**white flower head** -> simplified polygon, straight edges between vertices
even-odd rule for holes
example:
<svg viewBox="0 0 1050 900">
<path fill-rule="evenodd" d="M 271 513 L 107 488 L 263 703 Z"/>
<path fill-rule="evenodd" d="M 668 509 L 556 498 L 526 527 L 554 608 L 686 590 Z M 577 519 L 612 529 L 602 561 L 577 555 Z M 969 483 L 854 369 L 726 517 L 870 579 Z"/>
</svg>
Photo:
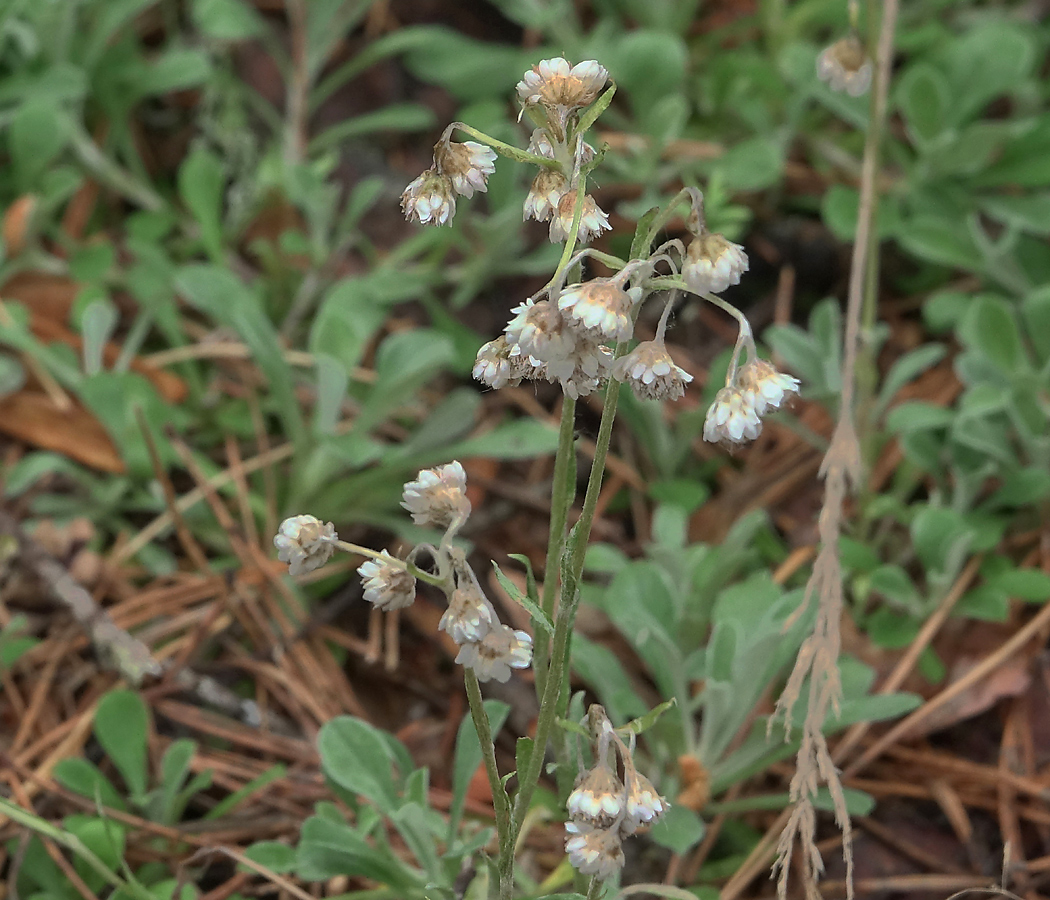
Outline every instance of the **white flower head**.
<svg viewBox="0 0 1050 900">
<path fill-rule="evenodd" d="M 593 393 L 608 376 L 613 358 L 612 352 L 591 338 L 577 334 L 570 352 L 557 357 L 551 357 L 546 361 L 544 375 L 549 380 L 558 382 L 566 394 L 574 399 Z"/>
<path fill-rule="evenodd" d="M 496 680 L 503 683 L 509 680 L 512 668 L 527 668 L 532 658 L 532 639 L 525 631 L 515 631 L 508 626 L 496 622 L 480 640 L 463 644 L 454 662 L 472 668 L 480 681 Z"/>
<path fill-rule="evenodd" d="M 675 364 L 668 353 L 662 340 L 641 342 L 633 351 L 617 360 L 612 373 L 616 379 L 628 383 L 639 398 L 650 400 L 676 400 L 683 396 L 686 385 L 693 380 L 693 376 Z"/>
<path fill-rule="evenodd" d="M 525 200 L 523 208 L 523 221 L 533 218 L 538 221 L 547 221 L 558 207 L 561 200 L 568 190 L 568 183 L 564 175 L 557 170 L 544 168 L 535 177 Z"/>
<path fill-rule="evenodd" d="M 568 316 L 572 325 L 594 339 L 615 342 L 628 340 L 633 332 L 633 310 L 640 299 L 642 291 L 639 287 L 626 291 L 616 279 L 597 278 L 583 284 L 569 285 L 558 298 L 558 309 Z"/>
<path fill-rule="evenodd" d="M 608 80 L 608 71 L 594 60 L 584 61 L 570 68 L 569 63 L 563 58 L 557 57 L 542 61 L 525 74 L 517 86 L 517 93 L 522 102 L 527 105 L 541 104 L 549 109 L 558 111 L 561 117 L 570 111 L 590 105 L 596 98 Z"/>
<path fill-rule="evenodd" d="M 687 250 L 682 275 L 690 291 L 698 294 L 719 293 L 740 282 L 742 274 L 748 270 L 749 265 L 747 256 L 742 247 L 727 240 L 723 235 L 705 231 L 692 240 Z"/>
<path fill-rule="evenodd" d="M 289 564 L 289 572 L 293 577 L 315 570 L 325 564 L 333 555 L 335 548 L 334 543 L 338 538 L 332 523 L 325 524 L 315 517 L 308 515 L 299 515 L 284 520 L 273 540 L 274 545 L 278 550 L 278 560 Z"/>
<path fill-rule="evenodd" d="M 468 643 L 481 641 L 492 629 L 500 624 L 491 603 L 479 590 L 472 580 L 463 580 L 450 596 L 449 605 L 439 622 L 439 629 L 449 634 L 456 643 L 462 645 Z"/>
<path fill-rule="evenodd" d="M 571 353 L 576 339 L 555 304 L 548 300 L 535 301 L 530 299 L 511 310 L 515 314 L 504 330 L 513 357 L 515 347 L 519 355 L 530 356 L 543 363 L 552 358 L 559 358 Z"/>
<path fill-rule="evenodd" d="M 704 440 L 714 443 L 740 444 L 756 439 L 761 431 L 762 423 L 754 407 L 749 395 L 736 386 L 728 386 L 719 391 L 705 419 L 704 432 Z"/>
<path fill-rule="evenodd" d="M 451 142 L 446 139 L 439 142 L 435 147 L 435 167 L 438 173 L 449 178 L 456 192 L 464 197 L 471 198 L 475 191 L 487 192 L 487 177 L 495 171 L 496 152 L 479 142 L 469 141 L 463 143 Z"/>
<path fill-rule="evenodd" d="M 629 777 L 629 787 L 626 798 L 626 814 L 620 826 L 622 833 L 632 835 L 640 826 L 653 824 L 659 820 L 669 807 L 669 803 L 658 792 L 649 779 L 634 770 L 632 765 Z"/>
<path fill-rule="evenodd" d="M 608 215 L 598 207 L 590 195 L 586 195 L 584 199 L 578 234 L 578 243 L 587 244 L 604 231 L 611 230 Z M 550 224 L 549 239 L 551 243 L 564 242 L 571 231 L 578 191 L 569 189 L 560 198 Z"/>
<path fill-rule="evenodd" d="M 368 559 L 357 570 L 364 583 L 364 599 L 380 610 L 390 611 L 410 606 L 416 598 L 416 579 L 405 568 L 384 560 Z M 389 555 L 388 551 L 384 550 L 384 554 Z"/>
<path fill-rule="evenodd" d="M 408 185 L 402 195 L 401 202 L 402 209 L 407 219 L 415 218 L 422 224 L 446 225 L 450 223 L 455 213 L 455 189 L 452 179 L 437 172 L 435 168 L 430 168 Z"/>
<path fill-rule="evenodd" d="M 817 72 L 820 79 L 828 83 L 832 90 L 844 92 L 853 97 L 858 97 L 867 92 L 871 84 L 873 70 L 864 48 L 859 39 L 853 34 L 837 41 L 822 51 L 817 60 Z"/>
<path fill-rule="evenodd" d="M 509 357 L 510 353 L 510 347 L 505 336 L 500 337 L 483 345 L 478 352 L 472 374 L 476 380 L 494 389 L 498 389 L 510 384 L 518 382 L 520 378 L 515 371 L 516 367 Z"/>
<path fill-rule="evenodd" d="M 470 514 L 471 504 L 466 495 L 466 476 L 462 466 L 457 460 L 439 467 L 420 471 L 416 480 L 405 484 L 402 506 L 412 514 L 413 521 L 418 525 L 435 527 L 445 529 L 462 524 Z"/>
<path fill-rule="evenodd" d="M 778 372 L 768 361 L 757 359 L 742 367 L 736 377 L 736 383 L 748 398 L 757 415 L 762 416 L 769 410 L 776 409 L 793 394 L 797 394 L 800 386 L 799 380 L 791 376 Z"/>
<path fill-rule="evenodd" d="M 565 848 L 572 866 L 583 874 L 596 876 L 601 880 L 607 880 L 624 866 L 625 860 L 618 828 L 597 829 L 587 824 L 569 821 L 565 826 L 567 835 Z"/>
<path fill-rule="evenodd" d="M 625 810 L 626 798 L 626 790 L 616 773 L 604 760 L 601 760 L 579 778 L 576 786 L 567 799 L 566 808 L 571 818 L 577 822 L 581 821 L 598 828 L 607 828 L 612 826 Z"/>
</svg>

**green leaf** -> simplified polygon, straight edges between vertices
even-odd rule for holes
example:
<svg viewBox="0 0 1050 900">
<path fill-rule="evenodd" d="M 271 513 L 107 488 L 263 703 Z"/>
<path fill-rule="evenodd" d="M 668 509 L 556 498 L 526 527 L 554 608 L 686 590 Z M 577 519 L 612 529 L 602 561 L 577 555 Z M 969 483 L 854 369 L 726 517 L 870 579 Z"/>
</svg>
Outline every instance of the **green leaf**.
<svg viewBox="0 0 1050 900">
<path fill-rule="evenodd" d="M 90 376 L 99 373 L 102 369 L 105 346 L 113 334 L 119 321 L 119 312 L 112 302 L 105 298 L 89 303 L 80 319 L 80 327 L 83 340 L 82 350 L 85 373 Z"/>
<path fill-rule="evenodd" d="M 346 396 L 348 381 L 348 376 L 345 368 L 339 360 L 323 353 L 315 355 L 315 367 L 317 378 L 317 401 L 315 406 L 313 427 L 315 435 L 321 437 L 333 434 L 342 414 L 342 406 Z"/>
<path fill-rule="evenodd" d="M 945 345 L 938 344 L 928 344 L 907 353 L 894 362 L 885 378 L 879 392 L 879 411 L 884 410 L 899 390 L 943 359 L 946 353 Z"/>
<path fill-rule="evenodd" d="M 352 373 L 359 365 L 369 343 L 378 331 L 387 315 L 386 306 L 379 301 L 374 290 L 363 280 L 348 278 L 336 282 L 325 294 L 312 323 L 308 346 L 312 354 L 324 353 L 340 361 L 348 373 Z"/>
<path fill-rule="evenodd" d="M 1009 374 L 1016 372 L 1025 360 L 1015 313 L 1011 305 L 1004 300 L 993 295 L 983 295 L 976 298 L 961 326 L 959 335 L 965 345 L 978 351 L 990 362 L 1003 372 Z"/>
<path fill-rule="evenodd" d="M 1031 602 L 1041 602 L 1050 598 L 1050 575 L 1037 569 L 1023 568 L 1012 568 L 995 577 L 993 581 L 995 587 L 1012 597 Z"/>
<path fill-rule="evenodd" d="M 126 811 L 127 807 L 120 794 L 109 779 L 92 762 L 80 757 L 70 757 L 59 761 L 52 772 L 57 781 L 70 790 L 106 807 Z"/>
<path fill-rule="evenodd" d="M 1000 195 L 983 197 L 978 200 L 979 207 L 990 217 L 1006 225 L 1044 237 L 1050 233 L 1050 194 L 1044 193 L 1039 195 L 1017 196 Z"/>
<path fill-rule="evenodd" d="M 883 564 L 870 575 L 870 585 L 872 590 L 880 594 L 899 608 L 916 615 L 921 614 L 922 610 L 919 594 L 907 572 L 901 566 L 894 564 Z"/>
<path fill-rule="evenodd" d="M 882 606 L 864 619 L 864 631 L 877 646 L 889 649 L 896 649 L 909 646 L 919 631 L 920 624 L 918 620 L 897 610 Z"/>
<path fill-rule="evenodd" d="M 296 849 L 286 844 L 270 840 L 257 842 L 244 849 L 244 855 L 249 859 L 279 874 L 285 874 L 294 871 L 296 867 Z M 251 871 L 245 867 L 242 867 L 242 871 Z"/>
<path fill-rule="evenodd" d="M 284 777 L 286 773 L 286 767 L 282 764 L 274 764 L 260 775 L 250 781 L 236 791 L 229 794 L 202 816 L 207 820 L 221 819 L 246 799 L 271 783 Z"/>
<path fill-rule="evenodd" d="M 383 131 L 398 132 L 424 131 L 432 127 L 436 120 L 434 113 L 429 107 L 412 103 L 395 103 L 376 111 L 365 113 L 345 120 L 325 130 L 310 142 L 310 153 L 319 155 L 341 143 Z"/>
<path fill-rule="evenodd" d="M 109 691 L 100 701 L 94 718 L 94 732 L 98 741 L 123 777 L 134 798 L 141 798 L 145 796 L 147 785 L 147 766 L 146 757 L 148 722 L 147 706 L 138 693 L 128 690 Z"/>
<path fill-rule="evenodd" d="M 63 824 L 66 830 L 77 837 L 89 851 L 94 853 L 111 871 L 119 871 L 123 862 L 126 832 L 125 827 L 118 823 L 93 816 L 83 815 L 70 815 L 64 819 Z M 74 868 L 90 889 L 95 892 L 101 892 L 107 885 L 106 877 L 93 868 L 80 855 L 74 855 Z"/>
<path fill-rule="evenodd" d="M 318 738 L 318 746 L 324 773 L 342 788 L 371 800 L 383 813 L 390 814 L 398 807 L 397 793 L 392 772 L 392 764 L 395 759 L 380 731 L 363 720 L 349 716 L 340 716 L 326 723 L 322 728 Z"/>
<path fill-rule="evenodd" d="M 221 261 L 223 248 L 222 210 L 224 202 L 225 176 L 224 166 L 216 155 L 202 146 L 197 146 L 186 158 L 180 167 L 178 175 L 178 187 L 181 198 L 201 229 L 201 238 L 207 253 L 216 262 Z"/>
<path fill-rule="evenodd" d="M 898 80 L 895 92 L 898 104 L 909 132 L 917 144 L 923 147 L 939 135 L 946 126 L 946 121 L 951 102 L 949 85 L 944 75 L 928 63 L 920 61 L 908 67 Z"/>
<path fill-rule="evenodd" d="M 907 434 L 912 432 L 947 427 L 954 421 L 955 415 L 950 409 L 923 401 L 907 401 L 893 408 L 887 416 L 886 425 L 890 432 L 898 434 Z"/>
<path fill-rule="evenodd" d="M 451 826 L 459 821 L 463 810 L 470 781 L 482 761 L 482 753 L 479 741 L 471 715 L 467 713 L 462 720 L 458 730 L 452 770 L 452 802 L 450 806 L 450 834 L 455 831 Z M 484 706 L 493 740 L 503 726 L 510 711 L 509 704 L 494 700 L 486 700 Z"/>
<path fill-rule="evenodd" d="M 941 508 L 925 505 L 916 512 L 910 527 L 913 546 L 920 560 L 928 573 L 954 573 L 962 566 L 966 552 L 972 548 L 974 533 L 960 512 L 950 508 Z"/>
<path fill-rule="evenodd" d="M 679 855 L 683 855 L 702 840 L 706 830 L 703 820 L 693 811 L 679 804 L 672 804 L 661 819 L 650 829 L 650 838 L 658 845 L 666 848 Z"/>
<path fill-rule="evenodd" d="M 639 735 L 650 729 L 663 714 L 677 705 L 676 697 L 661 703 L 640 717 L 632 720 L 616 730 Z"/>
<path fill-rule="evenodd" d="M 205 84 L 211 73 L 211 64 L 209 56 L 203 50 L 186 48 L 170 47 L 140 72 L 134 83 L 134 88 L 140 96 L 157 95 L 179 90 L 183 90 Z"/>
<path fill-rule="evenodd" d="M 42 174 L 68 143 L 70 132 L 69 120 L 64 110 L 54 102 L 47 99 L 33 99 L 22 104 L 11 118 L 8 128 L 7 141 L 15 176 L 22 190 L 39 189 L 38 180 Z"/>
<path fill-rule="evenodd" d="M 494 559 L 492 562 L 497 579 L 512 600 L 529 612 L 532 618 L 532 622 L 539 627 L 550 636 L 553 637 L 554 629 L 553 624 L 549 618 L 536 602 L 521 592 L 518 588 L 502 571 Z"/>
<path fill-rule="evenodd" d="M 264 23 L 252 6 L 242 0 L 193 0 L 192 13 L 195 24 L 206 36 L 219 40 L 230 41 L 245 40 L 260 35 L 265 29 Z"/>
<path fill-rule="evenodd" d="M 1025 328 L 1025 333 L 1035 351 L 1039 365 L 1043 366 L 1050 361 L 1050 289 L 1044 288 L 1025 298 L 1021 307 L 1021 313 Z"/>
<path fill-rule="evenodd" d="M 303 823 L 296 860 L 296 870 L 299 877 L 309 881 L 321 881 L 342 875 L 369 878 L 402 893 L 421 889 L 424 881 L 417 872 L 393 856 L 388 846 L 373 846 L 348 825 L 314 815 Z"/>
<path fill-rule="evenodd" d="M 948 266 L 981 273 L 985 271 L 986 265 L 982 254 L 973 241 L 968 229 L 960 227 L 960 223 L 940 216 L 920 214 L 899 224 L 897 237 L 904 249 L 921 259 Z"/>
<path fill-rule="evenodd" d="M 525 459 L 551 455 L 556 451 L 558 440 L 557 428 L 535 419 L 519 419 L 503 424 L 488 432 L 459 442 L 446 449 L 446 455 L 458 458 L 485 457 L 500 459 Z"/>
<path fill-rule="evenodd" d="M 781 141 L 771 137 L 757 136 L 732 145 L 717 162 L 716 169 L 724 179 L 727 189 L 735 191 L 753 191 L 766 189 L 778 183 L 781 179 L 784 167 L 784 149 Z"/>
<path fill-rule="evenodd" d="M 535 749 L 535 743 L 533 739 L 528 737 L 519 737 L 516 742 L 515 751 L 515 760 L 516 772 L 521 773 L 527 772 L 532 755 Z"/>
<path fill-rule="evenodd" d="M 174 825 L 177 821 L 182 810 L 178 808 L 177 799 L 180 791 L 190 770 L 190 765 L 197 750 L 197 745 L 195 741 L 183 738 L 175 741 L 168 747 L 162 759 L 161 768 L 160 820 L 163 824 Z"/>
</svg>

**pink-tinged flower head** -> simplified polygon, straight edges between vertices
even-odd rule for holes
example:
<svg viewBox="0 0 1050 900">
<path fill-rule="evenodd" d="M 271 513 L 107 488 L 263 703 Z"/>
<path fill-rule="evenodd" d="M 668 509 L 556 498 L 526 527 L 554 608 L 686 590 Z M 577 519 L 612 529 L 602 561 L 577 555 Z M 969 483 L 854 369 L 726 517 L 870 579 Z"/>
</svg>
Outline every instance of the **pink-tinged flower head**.
<svg viewBox="0 0 1050 900">
<path fill-rule="evenodd" d="M 415 219 L 422 224 L 444 225 L 450 223 L 455 213 L 455 189 L 452 179 L 437 172 L 434 167 L 424 172 L 408 186 L 402 194 L 401 203 L 402 209 L 407 219 Z"/>
<path fill-rule="evenodd" d="M 626 796 L 625 788 L 614 770 L 605 761 L 600 761 L 584 773 L 567 799 L 566 808 L 572 820 L 576 822 L 583 822 L 597 828 L 607 828 L 612 826 L 625 810 Z"/>
</svg>

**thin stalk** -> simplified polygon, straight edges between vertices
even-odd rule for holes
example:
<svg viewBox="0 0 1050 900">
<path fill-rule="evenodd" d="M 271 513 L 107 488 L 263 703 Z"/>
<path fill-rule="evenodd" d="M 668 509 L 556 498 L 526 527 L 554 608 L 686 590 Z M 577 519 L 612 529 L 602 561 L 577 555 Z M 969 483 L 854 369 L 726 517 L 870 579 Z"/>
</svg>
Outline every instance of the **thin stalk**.
<svg viewBox="0 0 1050 900">
<path fill-rule="evenodd" d="M 502 784 L 495 755 L 493 738 L 480 687 L 477 677 L 473 669 L 465 666 L 464 671 L 466 690 L 472 719 L 477 732 L 493 799 L 497 830 L 501 846 L 501 858 L 504 854 L 504 849 L 510 821 L 510 803 L 505 789 Z M 514 843 L 508 841 L 511 849 Z"/>
<path fill-rule="evenodd" d="M 444 589 L 447 585 L 447 578 L 431 574 L 420 569 L 413 563 L 393 557 L 385 553 L 375 551 L 369 548 L 343 541 L 338 540 L 333 542 L 336 547 L 346 552 L 371 558 L 389 564 L 406 571 L 414 577 L 430 585 Z"/>
<path fill-rule="evenodd" d="M 501 141 L 473 127 L 461 122 L 454 123 L 455 129 L 464 132 L 490 147 L 501 155 L 517 161 L 553 169 L 561 168 L 561 162 L 524 151 L 514 146 Z"/>
<path fill-rule="evenodd" d="M 561 557 L 569 508 L 574 498 L 574 485 L 570 483 L 568 476 L 572 470 L 570 463 L 575 453 L 574 431 L 576 400 L 564 394 L 562 405 L 558 447 L 556 456 L 552 487 L 550 528 L 542 595 L 541 607 L 550 619 L 554 619 L 558 577 L 557 561 Z M 545 634 L 536 634 L 534 670 L 536 674 L 538 696 L 543 697 L 549 659 L 549 641 Z"/>
<path fill-rule="evenodd" d="M 154 900 L 152 893 L 133 879 L 125 880 L 112 870 L 76 836 L 61 829 L 5 798 L 0 797 L 0 812 L 27 828 L 65 847 L 78 856 L 110 886 L 116 888 L 122 888 L 139 900 Z"/>
</svg>

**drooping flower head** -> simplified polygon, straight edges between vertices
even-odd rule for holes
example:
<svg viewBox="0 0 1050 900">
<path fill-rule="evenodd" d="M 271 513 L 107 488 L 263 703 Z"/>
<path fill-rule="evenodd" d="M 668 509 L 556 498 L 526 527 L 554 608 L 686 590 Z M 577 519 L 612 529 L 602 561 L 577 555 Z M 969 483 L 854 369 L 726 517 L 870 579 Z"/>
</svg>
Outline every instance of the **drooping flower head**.
<svg viewBox="0 0 1050 900">
<path fill-rule="evenodd" d="M 509 344 L 518 348 L 521 354 L 531 356 L 543 362 L 553 358 L 561 358 L 570 353 L 576 340 L 555 304 L 548 300 L 535 301 L 530 299 L 511 310 L 515 315 L 504 329 Z"/>
<path fill-rule="evenodd" d="M 567 837 L 565 846 L 571 865 L 583 874 L 595 876 L 601 880 L 607 880 L 625 865 L 625 860 L 619 830 L 615 828 L 599 829 L 585 823 L 569 821 L 565 826 Z"/>
<path fill-rule="evenodd" d="M 493 628 L 499 626 L 498 618 L 490 602 L 480 591 L 472 580 L 460 580 L 459 586 L 449 595 L 449 604 L 439 623 L 439 628 L 449 634 L 456 643 L 462 645 L 467 643 L 481 641 Z"/>
<path fill-rule="evenodd" d="M 755 359 L 741 368 L 736 377 L 736 383 L 747 396 L 757 415 L 762 416 L 769 410 L 776 409 L 792 394 L 797 394 L 800 386 L 799 380 L 793 377 L 777 371 L 768 361 Z"/>
<path fill-rule="evenodd" d="M 628 383 L 639 398 L 650 400 L 677 400 L 684 394 L 686 385 L 693 380 L 693 376 L 676 365 L 671 358 L 662 340 L 641 342 L 633 351 L 616 361 L 613 372 L 615 379 Z"/>
<path fill-rule="evenodd" d="M 567 799 L 566 808 L 571 818 L 577 822 L 583 822 L 597 828 L 610 828 L 625 810 L 626 794 L 624 785 L 605 759 L 599 759 L 597 763 L 581 776 L 576 786 Z"/>
<path fill-rule="evenodd" d="M 750 394 L 735 386 L 727 386 L 718 392 L 705 420 L 704 433 L 704 440 L 715 443 L 742 444 L 757 438 L 762 428 L 762 422 L 753 405 Z"/>
<path fill-rule="evenodd" d="M 446 465 L 421 471 L 416 480 L 405 484 L 402 504 L 412 515 L 413 521 L 418 525 L 445 529 L 462 524 L 470 514 L 471 504 L 466 495 L 466 476 L 462 466 L 457 460 Z"/>
<path fill-rule="evenodd" d="M 484 145 L 473 141 L 459 143 L 443 139 L 435 146 L 434 156 L 436 172 L 449 178 L 456 192 L 461 195 L 468 198 L 472 197 L 475 191 L 487 192 L 487 177 L 495 171 L 496 152 Z"/>
<path fill-rule="evenodd" d="M 438 172 L 433 166 L 411 182 L 402 194 L 401 203 L 402 209 L 407 219 L 414 218 L 422 224 L 446 225 L 450 223 L 455 213 L 455 187 L 451 178 Z"/>
<path fill-rule="evenodd" d="M 383 560 L 368 559 L 357 570 L 364 583 L 364 599 L 380 610 L 390 611 L 410 606 L 416 598 L 416 579 L 405 568 Z M 390 555 L 384 550 L 384 554 Z"/>
<path fill-rule="evenodd" d="M 621 278 L 596 278 L 588 282 L 569 286 L 558 297 L 558 309 L 568 316 L 572 325 L 594 339 L 615 342 L 628 340 L 633 332 L 632 312 L 643 294 L 640 288 L 624 289 Z"/>
<path fill-rule="evenodd" d="M 334 543 L 338 538 L 332 523 L 323 523 L 314 516 L 300 515 L 283 520 L 272 542 L 278 550 L 278 560 L 289 564 L 289 571 L 292 576 L 297 576 L 314 570 L 325 564 L 331 557 L 335 550 Z"/>
<path fill-rule="evenodd" d="M 872 80 L 872 65 L 859 38 L 855 35 L 850 35 L 837 41 L 822 51 L 817 60 L 817 69 L 818 77 L 836 91 L 844 92 L 853 97 L 859 97 L 868 91 Z"/>
<path fill-rule="evenodd" d="M 549 239 L 551 243 L 565 242 L 571 232 L 578 192 L 574 189 L 565 192 L 559 200 L 550 224 Z M 587 244 L 604 231 L 611 230 L 608 215 L 600 209 L 590 195 L 586 195 L 584 199 L 578 234 L 578 243 Z"/>
<path fill-rule="evenodd" d="M 500 623 L 494 623 L 490 630 L 478 641 L 463 644 L 456 658 L 456 663 L 472 668 L 479 681 L 495 680 L 503 683 L 509 680 L 512 668 L 527 668 L 532 658 L 532 638 L 525 631 L 517 631 Z"/>
<path fill-rule="evenodd" d="M 669 807 L 668 801 L 661 796 L 650 780 L 635 769 L 632 761 L 625 759 L 625 766 L 627 773 L 626 813 L 620 826 L 623 834 L 633 834 L 639 827 L 655 824 L 663 815 Z"/>
<path fill-rule="evenodd" d="M 538 221 L 547 221 L 558 207 L 561 200 L 568 190 L 568 182 L 565 176 L 558 170 L 543 168 L 535 177 L 523 205 L 523 221 L 532 218 Z"/>
<path fill-rule="evenodd" d="M 683 267 L 682 275 L 689 289 L 698 294 L 719 293 L 740 282 L 742 274 L 748 270 L 748 259 L 742 247 L 727 240 L 723 235 L 704 230 L 689 243 Z"/>
</svg>

